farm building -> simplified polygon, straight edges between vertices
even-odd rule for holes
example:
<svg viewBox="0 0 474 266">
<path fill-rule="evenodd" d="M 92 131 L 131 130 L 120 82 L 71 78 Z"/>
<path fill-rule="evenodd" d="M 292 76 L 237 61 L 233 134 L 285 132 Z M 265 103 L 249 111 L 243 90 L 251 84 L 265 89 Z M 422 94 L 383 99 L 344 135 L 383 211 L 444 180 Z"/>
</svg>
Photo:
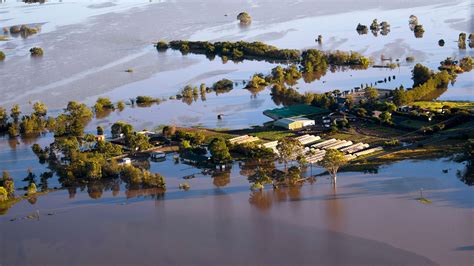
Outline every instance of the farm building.
<svg viewBox="0 0 474 266">
<path fill-rule="evenodd" d="M 229 139 L 229 142 L 232 144 L 241 144 L 253 142 L 260 140 L 258 137 L 251 136 L 247 135 L 242 135 L 244 136 L 241 136 Z"/>
<path fill-rule="evenodd" d="M 150 156 L 152 160 L 162 160 L 166 159 L 166 153 L 157 151 L 153 152 L 151 152 Z"/>
<path fill-rule="evenodd" d="M 320 140 L 321 138 L 319 136 L 309 135 L 308 134 L 294 138 L 297 140 L 304 146 L 307 145 L 312 144 Z"/>
<path fill-rule="evenodd" d="M 310 119 L 294 117 L 292 118 L 283 118 L 278 120 L 274 122 L 274 126 L 276 126 L 292 130 L 300 129 L 308 126 L 312 126 L 315 125 L 315 121 Z"/>
</svg>

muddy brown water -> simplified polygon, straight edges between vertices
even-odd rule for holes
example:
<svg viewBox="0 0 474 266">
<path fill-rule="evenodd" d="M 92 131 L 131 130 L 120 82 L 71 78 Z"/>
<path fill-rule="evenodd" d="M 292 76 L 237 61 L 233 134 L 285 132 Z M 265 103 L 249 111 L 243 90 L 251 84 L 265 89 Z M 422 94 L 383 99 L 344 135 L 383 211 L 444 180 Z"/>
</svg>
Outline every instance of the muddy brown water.
<svg viewBox="0 0 474 266">
<path fill-rule="evenodd" d="M 151 163 L 151 171 L 163 173 L 167 178 L 168 191 L 162 195 L 151 192 L 133 193 L 121 187 L 114 191 L 106 190 L 91 198 L 88 189 L 80 190 L 71 198 L 67 191 L 59 191 L 38 198 L 34 205 L 25 201 L 18 204 L 5 215 L 0 217 L 2 242 L 1 262 L 7 265 L 42 264 L 157 264 L 241 265 L 245 264 L 272 265 L 312 265 L 316 263 L 324 265 L 471 265 L 473 256 L 472 244 L 474 240 L 472 229 L 474 214 L 473 187 L 468 187 L 457 179 L 456 174 L 463 166 L 445 159 L 426 161 L 406 161 L 382 167 L 377 174 L 341 173 L 336 191 L 325 177 L 319 177 L 314 184 L 306 184 L 300 188 L 283 189 L 274 191 L 269 186 L 262 192 L 251 192 L 244 171 L 236 163 L 228 176 L 213 177 L 226 179 L 214 180 L 209 176 L 199 174 L 199 170 L 184 164 L 175 164 L 170 155 L 165 162 Z M 420 188 L 433 204 L 422 204 L 416 201 Z M 192 187 L 188 192 L 178 190 L 178 184 L 188 182 Z M 39 219 L 18 219 L 36 211 L 40 213 Z M 185 180 L 182 177 L 196 172 L 195 179 Z"/>
</svg>

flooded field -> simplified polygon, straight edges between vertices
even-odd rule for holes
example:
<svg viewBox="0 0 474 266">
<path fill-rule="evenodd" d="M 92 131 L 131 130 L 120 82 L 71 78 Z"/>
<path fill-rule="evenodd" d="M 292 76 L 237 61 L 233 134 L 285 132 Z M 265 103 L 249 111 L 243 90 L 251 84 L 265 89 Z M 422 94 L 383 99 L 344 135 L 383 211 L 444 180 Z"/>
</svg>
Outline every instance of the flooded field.
<svg viewBox="0 0 474 266">
<path fill-rule="evenodd" d="M 11 174 L 19 195 L 23 194 L 32 177 L 41 188 L 55 189 L 49 193 L 20 201 L 10 208 L 0 209 L 0 265 L 74 265 L 147 264 L 153 261 L 159 264 L 190 265 L 313 265 L 315 261 L 323 265 L 474 265 L 474 187 L 464 183 L 462 178 L 466 165 L 449 158 L 430 160 L 406 160 L 382 166 L 371 172 L 340 172 L 337 190 L 332 186 L 327 175 L 321 175 L 312 183 L 275 190 L 268 184 L 263 191 L 250 191 L 248 176 L 255 172 L 255 166 L 238 160 L 226 171 L 207 171 L 175 159 L 176 153 L 168 153 L 163 162 L 141 161 L 149 171 L 166 177 L 167 190 L 149 189 L 134 189 L 118 178 L 66 187 L 56 174 L 42 179 L 42 174 L 51 170 L 47 163 L 41 164 L 31 147 L 36 142 L 43 148 L 55 140 L 51 132 L 34 138 L 0 136 L 0 170 Z M 473 33 L 472 1 L 399 1 L 393 2 L 345 0 L 336 5 L 331 1 L 301 1 L 276 4 L 268 1 L 73 1 L 63 0 L 29 4 L 17 1 L 0 1 L 0 28 L 23 24 L 41 26 L 38 33 L 27 36 L 4 34 L 0 46 L 7 59 L 0 62 L 0 106 L 10 109 L 13 104 L 20 103 L 24 115 L 32 111 L 32 103 L 39 100 L 49 105 L 48 115 L 59 115 L 69 100 L 77 100 L 91 107 L 98 97 L 109 97 L 113 102 L 124 101 L 128 104 L 123 111 L 116 110 L 93 118 L 84 131 L 94 134 L 98 126 L 104 127 L 108 135 L 113 122 L 124 121 L 134 126 L 136 130 L 155 130 L 165 125 L 217 129 L 248 129 L 272 121 L 262 111 L 283 106 L 281 102 L 272 98 L 269 88 L 251 92 L 243 86 L 256 73 L 269 74 L 272 68 L 288 64 L 249 60 L 235 62 L 172 50 L 158 52 L 152 44 L 159 40 L 259 41 L 282 48 L 356 51 L 371 58 L 376 66 L 394 62 L 395 68 L 370 68 L 363 70 L 340 68 L 301 78 L 294 86 L 300 93 L 342 91 L 368 84 L 384 89 L 413 86 L 412 69 L 417 62 L 435 70 L 446 57 L 460 58 L 474 55 L 474 49 L 459 50 L 457 40 L 459 32 Z M 474 101 L 472 73 L 460 74 L 438 100 Z M 198 86 L 203 83 L 209 87 L 224 77 L 234 82 L 234 89 L 225 93 L 212 92 L 189 99 L 169 99 L 187 85 Z M 355 29 L 358 23 L 369 25 L 374 18 L 391 23 L 389 34 L 358 34 Z M 139 94 L 163 99 L 162 103 L 143 108 L 128 103 Z M 416 14 L 425 31 L 423 38 L 416 38 L 408 23 L 411 14 Z M 250 26 L 239 25 L 235 18 L 243 9 L 252 14 L 253 21 Z M 41 58 L 30 57 L 29 49 L 34 46 L 43 46 L 45 53 Z M 304 171 L 302 176 L 323 173 L 322 167 Z M 418 202 L 420 194 L 433 202 L 429 205 Z M 184 181 L 192 186 L 188 192 L 178 188 Z M 321 45 L 314 41 L 318 35 L 324 36 Z M 447 42 L 442 48 L 438 44 L 439 38 Z M 409 56 L 415 57 L 414 62 L 406 62 Z M 275 162 L 279 170 L 284 166 Z"/>
</svg>

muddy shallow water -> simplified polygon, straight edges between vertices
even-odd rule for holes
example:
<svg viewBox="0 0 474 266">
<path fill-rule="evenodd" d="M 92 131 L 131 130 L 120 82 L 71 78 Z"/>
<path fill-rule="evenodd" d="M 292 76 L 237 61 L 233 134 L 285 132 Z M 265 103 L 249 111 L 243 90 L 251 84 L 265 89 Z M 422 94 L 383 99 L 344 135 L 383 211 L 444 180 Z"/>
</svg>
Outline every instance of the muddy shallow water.
<svg viewBox="0 0 474 266">
<path fill-rule="evenodd" d="M 167 161 L 151 164 L 152 171 L 160 172 L 167 176 L 168 190 L 164 195 L 137 196 L 123 188 L 105 191 L 91 199 L 86 189 L 71 196 L 67 191 L 59 191 L 38 198 L 34 206 L 24 200 L 0 218 L 3 247 L 0 256 L 4 264 L 148 264 L 157 262 L 163 264 L 282 264 L 312 264 L 316 261 L 326 265 L 368 264 L 423 265 L 445 264 L 471 265 L 473 257 L 472 245 L 474 238 L 472 227 L 474 212 L 473 188 L 466 186 L 456 178 L 456 171 L 463 166 L 444 159 L 429 161 L 406 161 L 383 167 L 377 174 L 341 173 L 337 189 L 333 189 L 326 177 L 321 177 L 313 184 L 307 184 L 302 187 L 274 191 L 269 187 L 262 192 L 250 192 L 243 170 L 236 164 L 228 176 L 209 177 L 200 174 L 188 181 L 192 189 L 186 192 L 177 190 L 178 183 L 184 182 L 182 176 L 197 172 L 194 168 L 182 164 L 174 165 L 170 155 Z M 422 204 L 416 201 L 421 187 L 424 191 L 424 196 L 432 200 L 433 204 Z M 39 219 L 11 220 L 36 212 L 40 213 Z M 448 173 L 443 173 L 442 169 L 449 169 Z"/>
</svg>

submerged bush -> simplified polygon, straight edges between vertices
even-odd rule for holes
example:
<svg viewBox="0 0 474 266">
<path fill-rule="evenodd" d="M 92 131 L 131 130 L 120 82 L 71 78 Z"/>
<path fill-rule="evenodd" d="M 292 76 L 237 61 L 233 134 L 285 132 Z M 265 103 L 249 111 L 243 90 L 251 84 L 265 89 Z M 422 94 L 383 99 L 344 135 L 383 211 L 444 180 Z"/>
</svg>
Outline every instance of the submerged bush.
<svg viewBox="0 0 474 266">
<path fill-rule="evenodd" d="M 424 30 L 423 26 L 421 25 L 416 25 L 414 28 L 414 33 L 416 38 L 422 38 L 425 31 Z"/>
<path fill-rule="evenodd" d="M 158 98 L 154 98 L 149 96 L 137 96 L 136 99 L 136 103 L 139 105 L 150 105 L 154 103 L 160 103 L 161 101 L 162 100 Z"/>
<path fill-rule="evenodd" d="M 0 61 L 3 61 L 6 57 L 3 51 L 0 51 Z"/>
<path fill-rule="evenodd" d="M 44 52 L 42 48 L 38 47 L 34 47 L 29 50 L 32 57 L 33 56 L 43 56 Z"/>
<path fill-rule="evenodd" d="M 6 189 L 4 187 L 0 186 L 0 202 L 5 201 L 8 199 L 8 193 Z"/>
<path fill-rule="evenodd" d="M 37 188 L 35 183 L 31 183 L 28 187 L 27 190 L 27 194 L 30 195 L 37 193 Z"/>
<path fill-rule="evenodd" d="M 459 49 L 464 49 L 462 50 L 466 49 L 466 33 L 460 33 L 458 39 L 458 45 Z"/>
<path fill-rule="evenodd" d="M 252 20 L 251 16 L 247 13 L 246 12 L 242 12 L 237 15 L 237 19 L 241 22 L 239 23 L 246 24 L 250 24 Z"/>
<path fill-rule="evenodd" d="M 158 43 L 157 41 L 156 48 L 158 51 L 164 51 L 168 49 L 169 47 L 168 43 L 166 41 L 160 40 Z"/>
<path fill-rule="evenodd" d="M 359 23 L 356 28 L 356 32 L 357 31 L 359 35 L 367 34 L 368 31 L 368 27 L 365 25 L 363 25 Z"/>
<path fill-rule="evenodd" d="M 471 71 L 473 69 L 474 61 L 472 57 L 468 56 L 463 58 L 462 58 L 459 63 L 460 68 L 464 71 L 467 72 Z"/>
<path fill-rule="evenodd" d="M 370 26 L 370 29 L 373 31 L 378 31 L 379 29 L 379 24 L 377 20 L 378 19 L 374 19 Z"/>
<path fill-rule="evenodd" d="M 212 89 L 217 92 L 225 92 L 229 91 L 233 89 L 233 83 L 231 80 L 227 79 L 222 79 L 213 84 Z"/>
</svg>

